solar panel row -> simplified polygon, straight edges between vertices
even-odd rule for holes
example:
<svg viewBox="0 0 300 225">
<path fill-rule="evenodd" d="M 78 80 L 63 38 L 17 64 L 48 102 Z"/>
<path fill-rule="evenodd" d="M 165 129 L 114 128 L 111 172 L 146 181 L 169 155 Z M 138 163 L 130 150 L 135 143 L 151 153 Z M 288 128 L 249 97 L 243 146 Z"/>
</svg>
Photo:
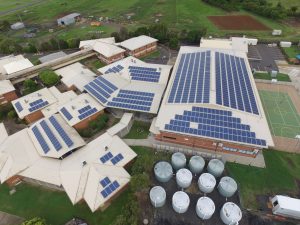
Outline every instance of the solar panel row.
<svg viewBox="0 0 300 225">
<path fill-rule="evenodd" d="M 97 109 L 95 108 L 93 108 L 89 110 L 78 116 L 79 119 L 81 120 L 91 115 L 92 115 L 97 112 Z"/>
<path fill-rule="evenodd" d="M 46 102 L 42 102 L 33 106 L 30 108 L 29 107 L 29 112 L 32 112 L 37 110 L 49 104 L 48 101 L 44 101 Z"/>
<path fill-rule="evenodd" d="M 205 51 L 203 52 L 190 53 L 182 54 L 179 63 L 172 86 L 168 100 L 168 103 L 209 103 L 210 89 L 210 71 L 211 57 L 210 59 L 211 51 Z"/>
<path fill-rule="evenodd" d="M 36 138 L 45 154 L 47 154 L 50 150 L 50 149 L 44 138 L 39 130 L 35 125 L 32 129 L 33 132 Z"/>
<path fill-rule="evenodd" d="M 127 109 L 142 111 L 150 111 L 150 107 L 135 105 L 123 103 L 113 102 L 108 102 L 107 106 L 108 104 L 108 106 L 120 108 Z"/>
<path fill-rule="evenodd" d="M 59 134 L 65 143 L 68 147 L 71 147 L 74 143 L 64 130 L 58 122 L 55 117 L 51 116 L 49 119 L 49 120 Z"/>
<path fill-rule="evenodd" d="M 73 117 L 67 110 L 64 106 L 63 108 L 60 109 L 62 110 L 60 110 L 67 119 L 67 120 L 71 120 Z"/>
<path fill-rule="evenodd" d="M 35 101 L 28 104 L 31 106 L 31 107 L 38 104 L 42 103 L 44 101 L 41 99 L 39 99 Z"/>
<path fill-rule="evenodd" d="M 121 71 L 124 67 L 120 65 L 116 65 L 118 66 L 115 66 L 111 68 L 108 69 L 105 73 L 105 74 L 110 73 L 116 73 Z"/>
<path fill-rule="evenodd" d="M 89 110 L 90 108 L 91 110 L 91 106 L 89 105 L 87 106 L 86 106 L 78 110 L 79 114 L 81 114 Z"/>
<path fill-rule="evenodd" d="M 217 52 L 215 53 L 216 84 L 216 100 L 217 104 L 222 105 L 250 113 L 259 114 L 257 106 L 256 101 L 248 73 L 246 67 L 245 60 L 242 58 L 234 56 L 227 54 Z"/>
<path fill-rule="evenodd" d="M 132 76 L 132 80 L 142 81 L 151 82 L 157 83 L 159 81 L 159 77 L 157 78 L 142 77 L 140 76 Z"/>
<path fill-rule="evenodd" d="M 143 96 L 154 97 L 155 94 L 153 93 L 148 92 L 134 91 L 121 89 L 119 92 L 119 93 L 123 94 L 127 94 L 136 95 Z"/>
<path fill-rule="evenodd" d="M 116 156 L 111 159 L 111 161 L 113 164 L 114 165 L 115 165 L 123 159 L 124 159 L 123 155 L 120 153 L 116 155 Z"/>
<path fill-rule="evenodd" d="M 104 189 L 108 184 L 112 183 L 111 182 L 110 179 L 107 177 L 106 177 L 100 181 L 100 183 Z"/>
<path fill-rule="evenodd" d="M 196 107 L 191 111 L 184 111 L 183 115 L 175 115 L 175 118 L 170 120 L 170 123 L 165 125 L 165 129 L 170 131 L 174 131 L 182 133 L 208 137 L 227 140 L 263 146 L 266 146 L 266 141 L 261 139 L 257 139 L 255 133 L 250 131 L 250 125 L 242 124 L 240 118 L 232 117 L 228 111 L 220 112 L 223 110 L 217 110 L 200 107 Z"/>
<path fill-rule="evenodd" d="M 158 69 L 154 68 L 145 67 L 135 66 L 129 66 L 128 68 L 130 71 L 133 70 L 147 71 L 151 71 L 154 72 Z"/>
<path fill-rule="evenodd" d="M 109 152 L 107 153 L 100 158 L 100 160 L 102 163 L 106 163 L 108 161 L 112 158 L 113 158 L 113 156 L 111 152 Z"/>
<path fill-rule="evenodd" d="M 152 102 L 145 101 L 133 100 L 126 98 L 122 98 L 116 97 L 112 99 L 113 102 L 117 102 L 126 103 L 138 105 L 151 106 Z"/>
<path fill-rule="evenodd" d="M 43 129 L 48 137 L 52 144 L 56 150 L 57 151 L 59 151 L 62 147 L 62 146 L 58 140 L 49 127 L 47 123 L 43 120 L 40 124 Z"/>
<path fill-rule="evenodd" d="M 158 82 L 161 74 L 160 72 L 157 72 L 155 68 L 140 67 L 136 67 L 130 66 L 129 69 L 130 76 L 132 77 L 132 80 L 146 81 L 149 82 Z"/>
<path fill-rule="evenodd" d="M 24 109 L 23 108 L 20 102 L 16 102 L 15 105 L 16 109 L 17 107 L 18 112 L 20 112 Z"/>
<path fill-rule="evenodd" d="M 101 194 L 103 197 L 104 198 L 108 197 L 111 193 L 113 193 L 119 186 L 120 188 L 120 184 L 116 181 L 115 181 L 109 185 L 103 190 L 102 189 Z"/>
</svg>

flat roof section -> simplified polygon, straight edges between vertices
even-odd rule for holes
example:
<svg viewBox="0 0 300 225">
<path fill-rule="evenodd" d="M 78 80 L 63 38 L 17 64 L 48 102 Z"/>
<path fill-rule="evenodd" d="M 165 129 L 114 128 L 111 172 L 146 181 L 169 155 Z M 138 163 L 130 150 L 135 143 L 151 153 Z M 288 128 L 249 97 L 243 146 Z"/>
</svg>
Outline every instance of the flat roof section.
<svg viewBox="0 0 300 225">
<path fill-rule="evenodd" d="M 159 41 L 156 39 L 145 35 L 141 35 L 141 36 L 131 38 L 119 43 L 120 46 L 131 51 L 132 51 L 147 45 Z"/>
<path fill-rule="evenodd" d="M 9 75 L 13 73 L 21 71 L 34 66 L 28 59 L 19 59 L 21 60 L 14 61 L 4 65 L 3 67 L 6 73 L 7 74 Z"/>
<path fill-rule="evenodd" d="M 0 80 L 0 95 L 1 95 L 11 92 L 15 90 L 15 88 L 11 82 L 10 80 Z"/>
</svg>

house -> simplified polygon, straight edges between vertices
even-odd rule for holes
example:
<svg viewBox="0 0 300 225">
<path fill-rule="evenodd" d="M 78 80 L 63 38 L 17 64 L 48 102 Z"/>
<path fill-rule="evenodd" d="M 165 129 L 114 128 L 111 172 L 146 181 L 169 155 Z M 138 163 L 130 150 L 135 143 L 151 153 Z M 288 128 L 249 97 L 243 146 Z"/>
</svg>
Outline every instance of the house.
<svg viewBox="0 0 300 225">
<path fill-rule="evenodd" d="M 58 19 L 57 20 L 58 25 L 66 26 L 74 23 L 79 20 L 80 20 L 80 16 L 82 16 L 78 13 L 72 13 L 70 14 L 65 16 Z"/>
</svg>

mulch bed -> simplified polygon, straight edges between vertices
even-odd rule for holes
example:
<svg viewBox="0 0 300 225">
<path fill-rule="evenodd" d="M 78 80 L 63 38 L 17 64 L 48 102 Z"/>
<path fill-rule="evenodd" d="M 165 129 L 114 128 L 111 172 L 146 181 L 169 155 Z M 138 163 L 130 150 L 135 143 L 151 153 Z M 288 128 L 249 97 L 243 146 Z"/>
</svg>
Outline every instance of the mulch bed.
<svg viewBox="0 0 300 225">
<path fill-rule="evenodd" d="M 232 15 L 228 16 L 208 16 L 208 19 L 214 23 L 217 27 L 223 30 L 247 30 L 266 31 L 271 29 L 254 18 L 250 16 L 246 15 Z"/>
</svg>

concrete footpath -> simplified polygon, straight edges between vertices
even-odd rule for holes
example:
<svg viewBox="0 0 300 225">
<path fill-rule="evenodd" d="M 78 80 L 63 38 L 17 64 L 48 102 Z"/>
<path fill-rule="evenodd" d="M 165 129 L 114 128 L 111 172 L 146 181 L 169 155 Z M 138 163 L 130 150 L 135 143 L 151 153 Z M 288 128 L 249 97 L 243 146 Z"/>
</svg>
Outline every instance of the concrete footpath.
<svg viewBox="0 0 300 225">
<path fill-rule="evenodd" d="M 17 216 L 13 215 L 3 212 L 0 211 L 0 225 L 20 225 L 25 219 L 22 218 Z"/>
</svg>

